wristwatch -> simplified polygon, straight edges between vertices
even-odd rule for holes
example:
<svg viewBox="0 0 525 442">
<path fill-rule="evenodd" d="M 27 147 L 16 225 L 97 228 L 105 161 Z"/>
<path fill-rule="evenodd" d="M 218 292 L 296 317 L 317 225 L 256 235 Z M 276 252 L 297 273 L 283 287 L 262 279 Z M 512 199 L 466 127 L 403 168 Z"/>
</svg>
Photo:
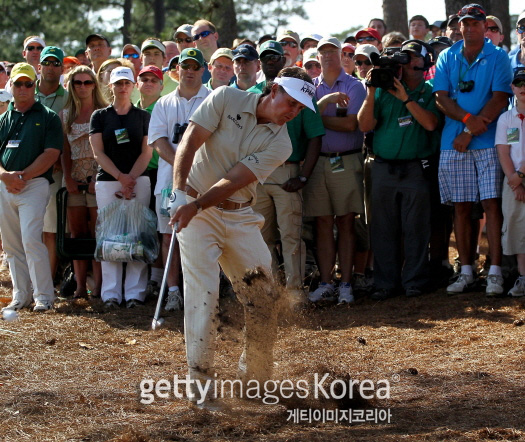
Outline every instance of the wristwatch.
<svg viewBox="0 0 525 442">
<path fill-rule="evenodd" d="M 471 131 L 466 127 L 465 127 L 463 131 L 464 132 L 472 136 L 473 135 Z"/>
<path fill-rule="evenodd" d="M 308 178 L 304 176 L 300 175 L 296 177 L 301 181 L 299 182 L 306 183 L 308 180 Z"/>
<path fill-rule="evenodd" d="M 525 173 L 521 172 L 518 168 L 516 171 L 516 172 L 519 178 L 521 178 L 521 179 L 525 178 Z"/>
</svg>

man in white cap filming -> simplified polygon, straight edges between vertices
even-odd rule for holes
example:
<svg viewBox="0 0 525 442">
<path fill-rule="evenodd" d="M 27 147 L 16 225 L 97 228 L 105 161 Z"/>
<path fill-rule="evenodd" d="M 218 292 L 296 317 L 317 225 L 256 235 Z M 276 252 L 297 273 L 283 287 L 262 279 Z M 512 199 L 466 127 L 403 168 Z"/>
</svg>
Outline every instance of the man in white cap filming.
<svg viewBox="0 0 525 442">
<path fill-rule="evenodd" d="M 315 90 L 310 78 L 303 70 L 295 67 L 282 70 L 273 82 L 269 82 L 261 95 L 252 94 L 233 88 L 219 88 L 210 94 L 190 118 L 190 123 L 178 147 L 174 163 L 173 193 L 171 199 L 171 224 L 176 226 L 184 275 L 185 303 L 185 337 L 190 379 L 202 381 L 213 379 L 213 366 L 219 295 L 219 264 L 232 283 L 245 309 L 245 343 L 239 366 L 241 379 L 263 381 L 270 378 L 273 361 L 273 343 L 276 339 L 278 295 L 270 290 L 259 290 L 256 296 L 243 289 L 243 277 L 248 270 L 258 268 L 271 280 L 271 256 L 260 231 L 265 219 L 252 210 L 256 196 L 256 182 L 263 183 L 270 174 L 290 156 L 292 148 L 285 123 L 295 118 L 304 107 L 315 109 L 312 100 Z M 190 387 L 189 400 L 203 400 L 202 395 Z"/>
</svg>

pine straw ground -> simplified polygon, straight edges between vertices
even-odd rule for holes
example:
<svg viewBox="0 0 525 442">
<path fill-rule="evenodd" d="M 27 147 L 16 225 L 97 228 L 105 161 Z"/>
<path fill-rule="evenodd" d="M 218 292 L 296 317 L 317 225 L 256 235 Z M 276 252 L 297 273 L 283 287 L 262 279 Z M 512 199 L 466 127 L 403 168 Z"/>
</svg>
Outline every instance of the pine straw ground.
<svg viewBox="0 0 525 442">
<path fill-rule="evenodd" d="M 525 317 L 525 302 L 521 299 L 487 299 L 482 293 L 470 293 L 448 298 L 442 291 L 414 299 L 396 298 L 382 303 L 359 298 L 354 305 L 309 309 L 296 316 L 282 317 L 275 354 L 275 379 L 312 380 L 314 373 L 329 373 L 332 379 L 349 377 L 359 380 L 390 380 L 391 398 L 368 402 L 367 407 L 391 408 L 391 424 L 295 423 L 288 421 L 287 409 L 331 407 L 335 404 L 312 400 L 278 405 L 265 405 L 252 401 L 234 399 L 224 402 L 220 412 L 198 408 L 181 399 L 159 399 L 149 406 L 139 403 L 139 384 L 143 378 L 168 379 L 186 374 L 182 313 L 169 313 L 163 329 L 150 331 L 154 302 L 133 310 L 103 313 L 100 301 L 66 301 L 58 303 L 56 310 L 40 314 L 24 310 L 17 322 L 0 322 L 0 441 L 116 441 L 125 442 L 158 441 L 434 441 L 525 440 L 525 326 L 521 326 Z M 221 318 L 216 363 L 220 379 L 235 379 L 236 362 L 241 352 L 242 308 L 235 300 L 221 300 Z M 9 274 L 2 271 L 0 296 L 10 296 Z M 351 401 L 339 404 L 343 409 L 352 406 Z"/>
</svg>

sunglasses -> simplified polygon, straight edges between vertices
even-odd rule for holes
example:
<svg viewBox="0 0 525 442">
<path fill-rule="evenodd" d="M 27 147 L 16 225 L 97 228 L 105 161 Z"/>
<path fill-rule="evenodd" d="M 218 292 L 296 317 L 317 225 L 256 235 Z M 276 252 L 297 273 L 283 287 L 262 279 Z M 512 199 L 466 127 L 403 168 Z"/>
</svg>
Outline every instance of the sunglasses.
<svg viewBox="0 0 525 442">
<path fill-rule="evenodd" d="M 202 67 L 197 65 L 193 65 L 182 63 L 178 65 L 184 70 L 188 70 L 199 71 L 201 68 Z"/>
<path fill-rule="evenodd" d="M 360 43 L 364 42 L 365 41 L 371 42 L 372 41 L 377 41 L 375 40 L 377 39 L 372 36 L 368 36 L 366 37 L 361 37 L 356 39 L 357 42 Z"/>
<path fill-rule="evenodd" d="M 353 59 L 354 55 L 354 53 L 342 52 L 344 53 L 342 53 L 344 57 L 349 57 L 347 58 Z"/>
<path fill-rule="evenodd" d="M 139 54 L 135 53 L 131 53 L 133 54 L 125 54 L 124 53 L 123 58 L 130 59 L 128 58 L 137 59 L 140 57 Z"/>
<path fill-rule="evenodd" d="M 189 38 L 176 38 L 175 41 L 176 43 L 180 44 L 184 42 L 188 43 L 192 43 L 194 39 L 187 37 Z M 210 31 L 206 31 L 204 32 L 208 32 Z M 208 33 L 206 36 L 209 35 Z"/>
<path fill-rule="evenodd" d="M 487 28 L 491 33 L 499 33 L 499 27 L 495 26 L 492 26 Z"/>
<path fill-rule="evenodd" d="M 43 49 L 43 47 L 41 46 L 27 46 L 26 49 L 28 51 L 34 51 L 32 50 L 42 51 Z"/>
<path fill-rule="evenodd" d="M 160 79 L 156 78 L 147 78 L 139 77 L 139 78 L 142 83 L 146 83 L 150 82 L 154 84 L 160 83 Z"/>
<path fill-rule="evenodd" d="M 200 39 L 200 38 L 204 38 L 203 39 L 207 37 L 211 34 L 212 34 L 216 33 L 213 31 L 207 30 L 193 36 L 193 40 L 196 41 Z"/>
<path fill-rule="evenodd" d="M 367 59 L 368 60 L 359 60 L 355 61 L 355 64 L 358 66 L 366 65 L 367 66 L 371 66 L 372 64 L 372 62 L 371 61 Z"/>
<path fill-rule="evenodd" d="M 24 86 L 28 89 L 34 87 L 35 83 L 36 82 L 30 81 L 16 81 L 12 84 L 17 88 L 22 88 L 20 87 Z"/>
<path fill-rule="evenodd" d="M 523 34 L 525 31 L 525 26 L 523 25 L 519 26 L 516 29 L 519 34 Z"/>
<path fill-rule="evenodd" d="M 486 14 L 484 10 L 476 6 L 470 6 L 468 7 L 464 7 L 456 14 L 460 17 L 466 16 L 467 15 L 475 17 L 485 17 Z"/>
<path fill-rule="evenodd" d="M 80 86 L 82 85 L 87 86 L 94 85 L 95 83 L 95 81 L 91 80 L 82 81 L 80 80 L 73 80 L 73 82 L 72 82 L 74 86 Z"/>
<path fill-rule="evenodd" d="M 517 81 L 512 83 L 515 87 L 520 88 L 524 86 L 525 86 L 525 81 L 523 80 L 519 81 Z"/>
<path fill-rule="evenodd" d="M 261 57 L 261 61 L 264 63 L 273 62 L 278 62 L 282 57 L 281 55 L 277 54 L 268 54 Z"/>
<path fill-rule="evenodd" d="M 305 69 L 311 69 L 316 68 L 320 69 L 321 67 L 320 63 L 316 62 L 309 62 L 304 65 Z"/>
<path fill-rule="evenodd" d="M 55 67 L 59 67 L 63 65 L 62 64 L 59 60 L 53 61 L 48 60 L 44 60 L 39 63 L 43 66 L 49 66 L 51 65 Z"/>
<path fill-rule="evenodd" d="M 295 42 L 291 41 L 281 41 L 280 43 L 282 47 L 290 46 L 292 48 L 297 48 L 298 46 L 299 45 Z"/>
</svg>

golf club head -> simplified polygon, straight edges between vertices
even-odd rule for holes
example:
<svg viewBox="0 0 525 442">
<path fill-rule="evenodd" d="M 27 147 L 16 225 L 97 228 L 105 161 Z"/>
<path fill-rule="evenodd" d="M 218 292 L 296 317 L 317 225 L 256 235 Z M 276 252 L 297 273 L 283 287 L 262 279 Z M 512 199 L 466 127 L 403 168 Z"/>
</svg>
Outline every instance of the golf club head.
<svg viewBox="0 0 525 442">
<path fill-rule="evenodd" d="M 161 328 L 164 323 L 164 319 L 162 318 L 158 318 L 160 319 L 153 319 L 152 324 L 152 330 L 156 330 L 160 328 Z"/>
</svg>

